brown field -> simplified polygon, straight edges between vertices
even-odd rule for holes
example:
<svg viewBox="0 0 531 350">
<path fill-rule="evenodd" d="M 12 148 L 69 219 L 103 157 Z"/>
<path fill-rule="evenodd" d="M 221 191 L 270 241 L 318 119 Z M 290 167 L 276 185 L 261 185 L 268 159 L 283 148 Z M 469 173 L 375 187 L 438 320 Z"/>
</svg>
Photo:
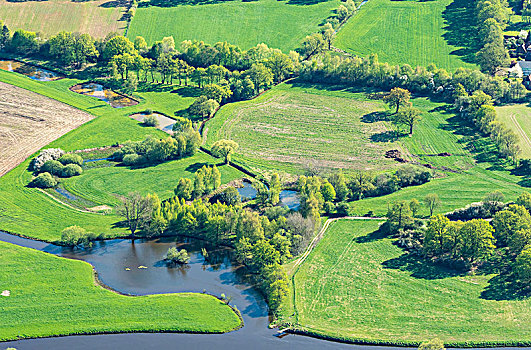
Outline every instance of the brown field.
<svg viewBox="0 0 531 350">
<path fill-rule="evenodd" d="M 126 26 L 126 22 L 121 20 L 124 13 L 126 1 L 100 0 L 81 2 L 74 2 L 70 0 L 31 1 L 21 2 L 11 2 L 0 0 L 0 20 L 4 21 L 11 30 L 22 29 L 42 33 L 48 37 L 62 31 L 86 33 L 96 37 L 105 37 L 108 33 L 116 31 L 122 33 Z"/>
<path fill-rule="evenodd" d="M 0 82 L 0 130 L 0 177 L 23 161 L 32 154 L 69 131 L 94 118 L 94 116 L 57 101 L 11 85 Z"/>
</svg>

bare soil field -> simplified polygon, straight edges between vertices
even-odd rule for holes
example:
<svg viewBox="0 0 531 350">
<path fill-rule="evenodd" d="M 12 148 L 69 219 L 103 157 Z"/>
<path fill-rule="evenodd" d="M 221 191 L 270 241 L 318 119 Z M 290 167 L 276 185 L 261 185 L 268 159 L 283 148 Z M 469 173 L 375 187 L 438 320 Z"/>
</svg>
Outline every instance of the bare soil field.
<svg viewBox="0 0 531 350">
<path fill-rule="evenodd" d="M 57 101 L 11 85 L 0 82 L 0 130 L 0 177 L 23 161 L 30 155 L 71 130 L 94 118 L 94 116 Z"/>
</svg>

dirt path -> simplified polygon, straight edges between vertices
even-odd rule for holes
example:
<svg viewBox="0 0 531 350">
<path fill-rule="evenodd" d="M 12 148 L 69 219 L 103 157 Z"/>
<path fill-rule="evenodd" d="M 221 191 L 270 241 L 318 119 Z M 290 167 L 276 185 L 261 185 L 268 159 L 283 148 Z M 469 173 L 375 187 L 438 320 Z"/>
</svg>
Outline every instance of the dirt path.
<svg viewBox="0 0 531 350">
<path fill-rule="evenodd" d="M 94 118 L 92 115 L 57 101 L 15 86 L 0 82 L 0 176 L 2 176 L 22 162 L 29 156 L 54 140 Z"/>
<path fill-rule="evenodd" d="M 523 142 L 531 149 L 531 140 L 526 133 L 521 127 L 514 114 L 510 114 L 512 115 L 510 117 L 514 124 L 517 129 L 518 132 L 522 138 Z"/>
</svg>

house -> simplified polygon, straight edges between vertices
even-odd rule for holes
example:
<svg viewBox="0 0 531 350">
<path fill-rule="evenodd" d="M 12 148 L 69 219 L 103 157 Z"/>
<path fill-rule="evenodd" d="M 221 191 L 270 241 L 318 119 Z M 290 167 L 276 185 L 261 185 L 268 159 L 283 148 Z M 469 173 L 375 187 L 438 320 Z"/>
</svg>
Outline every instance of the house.
<svg viewBox="0 0 531 350">
<path fill-rule="evenodd" d="M 531 75 L 531 61 L 519 61 L 518 60 L 517 65 L 522 72 L 522 76 L 525 77 Z"/>
</svg>

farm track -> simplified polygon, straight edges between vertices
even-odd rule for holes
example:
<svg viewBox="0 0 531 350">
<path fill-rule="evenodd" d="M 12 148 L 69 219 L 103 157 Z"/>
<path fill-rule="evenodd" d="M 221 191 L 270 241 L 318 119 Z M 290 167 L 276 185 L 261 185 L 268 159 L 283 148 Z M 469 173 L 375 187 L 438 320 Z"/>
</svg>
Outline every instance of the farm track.
<svg viewBox="0 0 531 350">
<path fill-rule="evenodd" d="M 0 105 L 0 177 L 15 167 L 31 155 L 61 136 L 94 118 L 94 116 L 62 103 L 24 89 L 0 82 L 0 94 L 2 98 Z"/>
<path fill-rule="evenodd" d="M 510 117 L 516 128 L 523 140 L 527 145 L 531 150 L 531 140 L 526 133 L 522 128 L 516 118 L 514 114 L 510 114 L 512 115 Z"/>
</svg>

